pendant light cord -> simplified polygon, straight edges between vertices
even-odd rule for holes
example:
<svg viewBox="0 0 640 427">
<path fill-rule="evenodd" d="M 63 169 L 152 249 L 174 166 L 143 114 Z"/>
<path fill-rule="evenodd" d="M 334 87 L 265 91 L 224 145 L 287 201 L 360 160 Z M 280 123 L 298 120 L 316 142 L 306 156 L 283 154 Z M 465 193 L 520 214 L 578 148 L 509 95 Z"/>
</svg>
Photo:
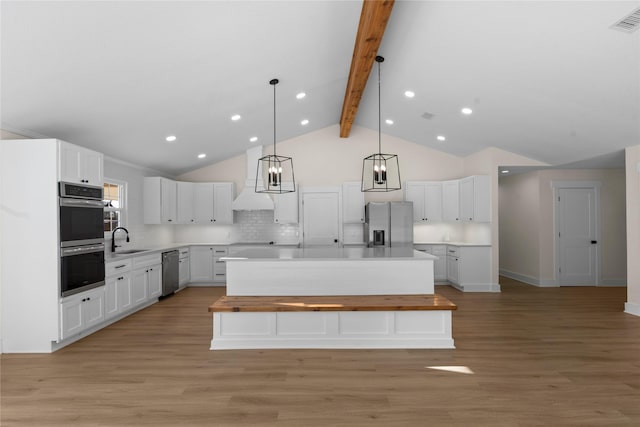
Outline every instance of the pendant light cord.
<svg viewBox="0 0 640 427">
<path fill-rule="evenodd" d="M 378 62 L 378 96 L 379 100 L 378 104 L 378 121 L 379 141 L 379 154 L 381 154 L 381 87 L 380 68 L 380 64 L 384 59 L 381 57 L 376 57 L 376 61 Z M 380 58 L 381 60 L 378 59 Z"/>
<path fill-rule="evenodd" d="M 276 155 L 276 84 L 273 85 L 274 89 L 274 148 L 273 153 L 275 157 Z"/>
</svg>

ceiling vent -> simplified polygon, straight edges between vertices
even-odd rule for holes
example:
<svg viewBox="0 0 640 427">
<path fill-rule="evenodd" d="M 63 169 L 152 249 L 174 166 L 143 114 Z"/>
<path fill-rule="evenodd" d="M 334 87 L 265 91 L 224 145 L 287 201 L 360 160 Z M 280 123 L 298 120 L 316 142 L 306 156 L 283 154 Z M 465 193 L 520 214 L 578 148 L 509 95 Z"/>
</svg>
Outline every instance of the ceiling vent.
<svg viewBox="0 0 640 427">
<path fill-rule="evenodd" d="M 434 114 L 427 112 L 426 112 L 422 114 L 421 117 L 427 120 L 431 120 L 434 116 Z"/>
<path fill-rule="evenodd" d="M 633 12 L 623 18 L 614 24 L 611 28 L 622 31 L 630 33 L 636 31 L 640 26 L 640 8 Z"/>
</svg>

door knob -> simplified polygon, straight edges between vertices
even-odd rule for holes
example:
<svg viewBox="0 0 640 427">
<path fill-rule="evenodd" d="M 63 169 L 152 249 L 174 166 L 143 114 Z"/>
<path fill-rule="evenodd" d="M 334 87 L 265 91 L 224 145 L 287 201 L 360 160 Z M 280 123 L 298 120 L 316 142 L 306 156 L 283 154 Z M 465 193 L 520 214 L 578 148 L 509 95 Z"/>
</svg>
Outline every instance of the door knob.
<svg viewBox="0 0 640 427">
<path fill-rule="evenodd" d="M 595 240 L 591 240 L 591 244 L 597 244 L 597 241 Z"/>
</svg>

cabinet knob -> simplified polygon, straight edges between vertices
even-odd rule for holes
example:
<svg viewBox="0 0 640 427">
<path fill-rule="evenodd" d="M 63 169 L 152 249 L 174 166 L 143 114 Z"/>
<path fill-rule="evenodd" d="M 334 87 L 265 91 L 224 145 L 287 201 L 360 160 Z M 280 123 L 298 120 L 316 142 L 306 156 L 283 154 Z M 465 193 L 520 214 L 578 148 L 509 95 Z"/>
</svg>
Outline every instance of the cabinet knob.
<svg viewBox="0 0 640 427">
<path fill-rule="evenodd" d="M 124 280 L 124 277 L 118 277 L 118 280 Z"/>
<path fill-rule="evenodd" d="M 152 267 L 150 270 L 151 271 L 153 271 Z"/>
<path fill-rule="evenodd" d="M 213 222 L 215 220 L 211 219 L 210 218 L 210 222 Z"/>
<path fill-rule="evenodd" d="M 166 221 L 171 222 L 172 222 L 172 219 L 169 219 Z"/>
<path fill-rule="evenodd" d="M 150 271 L 148 270 L 144 271 L 148 273 Z"/>
</svg>

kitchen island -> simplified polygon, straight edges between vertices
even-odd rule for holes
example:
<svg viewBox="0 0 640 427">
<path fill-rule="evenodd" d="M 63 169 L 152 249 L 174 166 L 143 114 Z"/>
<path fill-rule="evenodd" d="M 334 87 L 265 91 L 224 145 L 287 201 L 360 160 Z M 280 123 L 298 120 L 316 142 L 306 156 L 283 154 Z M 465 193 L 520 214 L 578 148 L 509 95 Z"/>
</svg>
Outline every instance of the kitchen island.
<svg viewBox="0 0 640 427">
<path fill-rule="evenodd" d="M 223 258 L 227 265 L 227 297 L 208 308 L 214 315 L 211 349 L 300 348 L 454 348 L 451 330 L 451 312 L 456 306 L 442 297 L 434 296 L 433 269 L 434 256 L 417 251 L 410 247 L 384 248 L 257 248 L 234 252 L 234 256 Z"/>
</svg>

